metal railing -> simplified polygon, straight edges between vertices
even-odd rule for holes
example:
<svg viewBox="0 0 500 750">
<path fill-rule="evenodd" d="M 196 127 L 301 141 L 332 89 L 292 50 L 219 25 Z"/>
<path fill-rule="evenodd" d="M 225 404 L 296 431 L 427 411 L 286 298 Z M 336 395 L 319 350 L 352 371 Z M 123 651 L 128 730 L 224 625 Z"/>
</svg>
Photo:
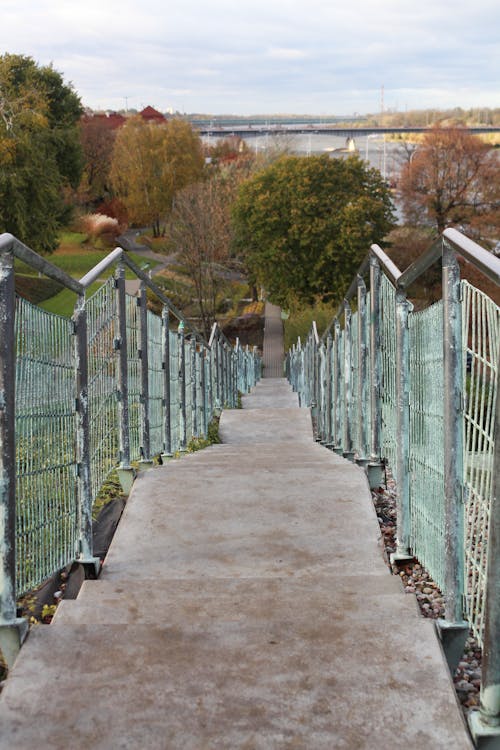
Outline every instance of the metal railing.
<svg viewBox="0 0 500 750">
<path fill-rule="evenodd" d="M 0 647 L 8 664 L 14 659 L 27 624 L 16 617 L 16 599 L 74 560 L 95 569 L 100 565 L 92 550 L 92 508 L 98 492 L 111 471 L 116 468 L 125 491 L 129 490 L 134 474 L 131 462 L 150 464 L 155 456 L 168 457 L 187 448 L 192 438 L 206 437 L 210 419 L 224 407 L 237 407 L 239 391 L 246 394 L 260 377 L 261 363 L 257 350 L 232 345 L 215 323 L 209 342 L 189 323 L 145 272 L 135 265 L 121 248 L 117 248 L 78 282 L 8 234 L 0 235 Z M 14 259 L 18 258 L 78 295 L 73 316 L 71 320 L 45 311 L 14 295 Z M 126 267 L 141 281 L 138 297 L 127 295 L 125 284 Z M 162 303 L 161 317 L 148 310 L 146 294 L 149 288 Z M 85 295 L 89 285 L 114 272 L 92 296 Z"/>
<path fill-rule="evenodd" d="M 460 278 L 459 256 L 482 271 L 491 280 L 500 285 L 500 260 L 452 228 L 447 230 L 431 248 L 402 274 L 380 247 L 373 245 L 337 313 L 320 340 L 314 325 L 304 344 L 299 341 L 287 355 L 287 374 L 303 406 L 310 406 L 317 421 L 317 439 L 329 448 L 365 467 L 372 488 L 382 483 L 384 466 L 389 465 L 397 486 L 397 545 L 395 561 L 418 557 L 442 589 L 445 599 L 445 619 L 439 623 L 439 633 L 451 665 L 458 660 L 469 626 L 484 649 L 481 709 L 472 730 L 477 738 L 500 725 L 500 488 L 498 465 L 500 309 L 490 298 Z M 439 259 L 442 265 L 442 299 L 419 312 L 414 311 L 406 293 L 411 284 Z"/>
</svg>

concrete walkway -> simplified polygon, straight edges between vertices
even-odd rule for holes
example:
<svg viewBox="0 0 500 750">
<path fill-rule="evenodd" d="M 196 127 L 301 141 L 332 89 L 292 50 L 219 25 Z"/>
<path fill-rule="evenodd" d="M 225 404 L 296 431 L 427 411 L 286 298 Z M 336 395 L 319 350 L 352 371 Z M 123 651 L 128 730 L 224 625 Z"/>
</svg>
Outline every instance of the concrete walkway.
<svg viewBox="0 0 500 750">
<path fill-rule="evenodd" d="M 383 562 L 377 523 L 363 471 L 313 442 L 309 412 L 297 407 L 297 399 L 283 378 L 265 378 L 244 401 L 244 410 L 226 411 L 220 421 L 223 443 L 143 473 L 135 484 L 98 581 L 86 581 L 77 600 L 62 602 L 52 625 L 35 627 L 24 646 L 0 698 L 0 749 L 30 750 L 34 747 L 145 750 L 292 750 L 358 750 L 471 748 L 431 622 L 418 616 L 414 597 L 405 594 Z"/>
<path fill-rule="evenodd" d="M 266 301 L 265 308 L 265 323 L 263 353 L 263 378 L 282 378 L 284 374 L 284 370 L 283 323 L 281 317 L 281 308 Z"/>
</svg>

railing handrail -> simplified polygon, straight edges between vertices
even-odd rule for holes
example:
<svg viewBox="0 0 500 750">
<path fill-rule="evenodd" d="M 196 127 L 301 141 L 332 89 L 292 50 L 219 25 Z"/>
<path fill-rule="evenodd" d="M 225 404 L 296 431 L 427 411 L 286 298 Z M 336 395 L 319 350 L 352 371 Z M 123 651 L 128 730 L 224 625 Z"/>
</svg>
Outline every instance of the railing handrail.
<svg viewBox="0 0 500 750">
<path fill-rule="evenodd" d="M 10 233 L 4 233 L 0 235 L 0 255 L 9 252 L 13 252 L 14 256 L 41 273 L 58 282 L 67 288 L 79 295 L 83 295 L 85 290 L 81 283 L 59 268 L 51 263 L 24 244 Z"/>
<path fill-rule="evenodd" d="M 207 345 L 206 339 L 191 321 L 190 323 L 153 280 L 129 258 L 123 248 L 117 247 L 113 250 L 91 269 L 78 281 L 43 257 L 39 255 L 11 234 L 3 232 L 0 236 L 0 253 L 13 252 L 14 256 L 36 270 L 60 283 L 65 287 L 79 295 L 84 295 L 89 286 L 100 278 L 104 272 L 110 270 L 112 266 L 122 262 L 156 295 L 163 304 L 167 306 L 176 318 L 184 323 L 185 327 L 203 343 Z"/>
<path fill-rule="evenodd" d="M 400 270 L 383 249 L 377 244 L 371 245 L 370 250 L 359 267 L 335 314 L 322 335 L 320 340 L 324 342 L 336 320 L 340 320 L 345 311 L 345 301 L 349 302 L 357 293 L 358 277 L 364 277 L 369 269 L 371 259 L 375 258 L 387 277 L 395 287 L 406 290 L 431 266 L 442 256 L 444 243 L 448 243 L 461 256 L 468 262 L 472 264 L 493 282 L 500 286 L 500 259 L 454 228 L 448 228 L 439 236 L 425 252 L 404 271 Z"/>
<path fill-rule="evenodd" d="M 25 631 L 25 620 L 16 618 L 16 596 L 37 585 L 62 566 L 78 561 L 95 575 L 101 564 L 92 551 L 92 510 L 98 491 L 109 472 L 116 468 L 125 493 L 129 491 L 134 476 L 133 461 L 151 465 L 155 456 L 168 457 L 188 449 L 190 439 L 207 438 L 211 419 L 224 408 L 238 406 L 238 393 L 247 393 L 261 377 L 261 360 L 256 348 L 243 350 L 239 342 L 234 347 L 216 322 L 208 345 L 204 336 L 177 309 L 144 269 L 139 268 L 122 248 L 115 248 L 78 281 L 11 235 L 3 232 L 0 236 L 0 478 L 0 636 L 0 648 L 8 664 L 12 663 Z M 16 258 L 76 294 L 72 318 L 40 310 L 15 295 Z M 17 518 L 37 513 L 41 491 L 54 498 L 50 511 L 28 534 L 20 534 Z M 138 296 L 127 295 L 124 276 L 127 266 L 141 283 Z M 27 451 L 36 465 L 42 488 L 28 484 Z M 161 315 L 148 310 L 146 291 L 150 289 L 162 304 Z M 95 295 L 85 294 L 92 283 L 103 281 Z M 177 331 L 170 329 L 170 314 L 180 320 Z M 43 417 L 31 408 L 33 403 L 43 403 Z M 45 555 L 45 544 L 54 545 L 55 555 Z M 115 266 L 114 273 L 104 273 Z"/>
<path fill-rule="evenodd" d="M 452 672 L 457 664 L 470 627 L 484 648 L 484 655 L 479 713 L 469 720 L 474 738 L 500 736 L 500 613 L 498 602 L 498 573 L 500 569 L 499 498 L 500 476 L 498 465 L 500 390 L 500 306 L 479 288 L 461 278 L 460 260 L 469 263 L 495 284 L 500 286 L 500 259 L 454 229 L 448 229 L 402 273 L 377 244 L 372 246 L 318 346 L 313 321 L 303 351 L 297 343 L 287 356 L 287 373 L 302 406 L 309 406 L 315 419 L 316 441 L 366 468 L 371 488 L 381 485 L 386 464 L 395 479 L 396 533 L 393 561 L 406 562 L 417 556 L 444 592 L 444 616 L 436 624 Z M 406 294 L 409 287 L 435 263 L 441 267 L 441 301 L 416 312 Z M 356 311 L 350 309 L 356 287 L 358 292 Z M 369 266 L 369 290 L 364 280 Z"/>
</svg>

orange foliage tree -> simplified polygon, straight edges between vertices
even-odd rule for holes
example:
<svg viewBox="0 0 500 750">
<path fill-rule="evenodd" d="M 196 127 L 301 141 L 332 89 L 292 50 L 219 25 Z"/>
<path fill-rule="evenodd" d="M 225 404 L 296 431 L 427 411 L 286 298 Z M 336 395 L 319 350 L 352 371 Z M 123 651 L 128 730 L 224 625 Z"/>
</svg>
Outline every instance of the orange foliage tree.
<svg viewBox="0 0 500 750">
<path fill-rule="evenodd" d="M 416 226 L 433 226 L 439 234 L 448 226 L 455 225 L 475 239 L 494 240 L 500 226 L 500 174 L 497 154 L 477 137 L 464 128 L 446 128 L 435 126 L 427 133 L 409 161 L 401 170 L 400 191 L 405 219 L 410 224 Z"/>
</svg>

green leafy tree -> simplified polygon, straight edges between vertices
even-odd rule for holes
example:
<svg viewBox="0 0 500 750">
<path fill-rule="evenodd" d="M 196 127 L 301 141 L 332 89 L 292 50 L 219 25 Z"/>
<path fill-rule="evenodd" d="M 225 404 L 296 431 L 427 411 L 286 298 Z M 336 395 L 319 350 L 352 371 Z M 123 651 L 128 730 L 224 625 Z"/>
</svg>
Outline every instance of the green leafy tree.
<svg viewBox="0 0 500 750">
<path fill-rule="evenodd" d="M 176 192 L 202 178 L 204 165 L 201 141 L 187 122 L 177 119 L 169 121 L 165 124 L 148 123 L 138 116 L 130 118 L 117 134 L 114 147 L 111 168 L 111 180 L 116 194 L 126 206 L 130 220 L 134 223 L 151 225 L 155 236 L 159 236 L 162 224 L 170 212 Z"/>
<path fill-rule="evenodd" d="M 233 212 L 236 246 L 245 261 L 253 281 L 265 287 L 272 301 L 287 306 L 294 301 L 309 303 L 318 298 L 326 301 L 340 299 L 371 243 L 381 240 L 392 226 L 392 205 L 389 191 L 378 171 L 367 167 L 359 158 L 333 159 L 325 155 L 317 157 L 283 157 L 242 185 Z"/>
<path fill-rule="evenodd" d="M 10 232 L 39 252 L 50 252 L 56 247 L 58 229 L 68 216 L 68 204 L 65 197 L 79 184 L 82 166 L 82 158 L 77 124 L 82 112 L 80 101 L 70 85 L 64 84 L 62 76 L 51 67 L 40 67 L 29 57 L 7 54 L 0 57 L 0 231 Z"/>
</svg>

